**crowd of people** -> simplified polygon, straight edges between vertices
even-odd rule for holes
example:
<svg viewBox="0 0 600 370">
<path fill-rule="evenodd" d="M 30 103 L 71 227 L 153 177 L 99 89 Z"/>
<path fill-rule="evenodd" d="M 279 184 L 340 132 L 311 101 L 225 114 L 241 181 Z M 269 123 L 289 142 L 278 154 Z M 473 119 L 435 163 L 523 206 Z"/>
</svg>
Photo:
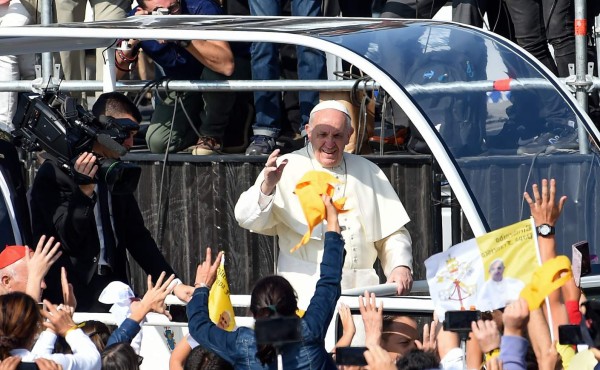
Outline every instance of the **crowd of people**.
<svg viewBox="0 0 600 370">
<path fill-rule="evenodd" d="M 198 156 L 226 152 L 227 128 L 238 123 L 232 113 L 246 112 L 254 134 L 245 154 L 267 156 L 265 166 L 253 185 L 242 194 L 234 209 L 240 227 L 279 238 L 277 275 L 264 277 L 253 286 L 249 311 L 258 324 L 282 318 L 295 327 L 294 337 L 284 341 L 259 339 L 253 329 L 242 327 L 229 333 L 209 319 L 208 298 L 222 254 L 207 249 L 203 263 L 198 266 L 194 282 L 183 282 L 168 263 L 147 228 L 133 193 L 114 191 L 99 174 L 101 160 L 118 158 L 132 146 L 143 116 L 129 98 L 117 92 L 99 95 L 92 109 L 95 117 L 107 116 L 129 122 L 130 128 L 121 142 L 122 152 L 96 139 L 76 155 L 69 167 L 51 155 L 40 156 L 41 164 L 30 189 L 25 185 L 16 149 L 9 141 L 0 140 L 0 310 L 0 369 L 22 368 L 26 363 L 41 369 L 138 369 L 142 360 L 134 343 L 146 315 L 151 312 L 168 315 L 164 300 L 171 293 L 187 304 L 190 334 L 173 351 L 169 368 L 330 369 L 365 365 L 341 360 L 343 350 L 357 339 L 365 344 L 364 361 L 370 370 L 479 368 L 483 362 L 488 369 L 563 368 L 579 366 L 583 354 L 600 360 L 600 308 L 595 301 L 586 302 L 573 278 L 548 296 L 548 308 L 533 307 L 522 298 L 473 322 L 466 350 L 460 347 L 460 336 L 439 324 L 442 318 L 430 318 L 419 338 L 419 324 L 410 316 L 385 316 L 374 294 L 367 292 L 358 299 L 364 333 L 359 331 L 347 305 L 338 308 L 344 332 L 331 353 L 324 341 L 342 289 L 378 284 L 380 278 L 372 267 L 378 258 L 387 281 L 395 284 L 398 296 L 411 293 L 413 257 L 406 210 L 383 172 L 368 159 L 343 151 L 353 132 L 350 113 L 344 104 L 329 99 L 319 103 L 317 92 L 299 93 L 297 135 L 306 135 L 307 145 L 284 155 L 274 142 L 283 131 L 283 103 L 278 93 L 256 92 L 253 98 L 243 93 L 191 93 L 159 95 L 145 138 L 151 152 L 161 153 L 188 150 Z M 254 78 L 267 79 L 279 78 L 279 51 L 273 44 L 231 44 L 221 41 L 199 40 L 169 41 L 124 39 L 115 56 L 118 78 L 130 72 L 142 49 L 168 78 L 217 80 Z M 495 1 L 465 2 L 456 0 L 455 19 L 481 26 L 483 12 L 499 9 L 508 11 L 496 16 L 511 19 L 507 33 L 561 76 L 565 64 L 574 58 L 574 42 L 556 17 L 572 19 L 572 4 L 569 0 L 529 1 L 528 15 L 536 16 L 534 37 L 529 20 L 521 17 L 526 1 L 506 1 L 498 6 Z M 109 308 L 98 299 L 111 282 L 128 282 L 128 253 L 148 275 L 148 290 L 140 300 L 133 300 L 127 316 L 114 331 L 96 322 L 74 323 L 74 311 L 105 312 Z M 161 9 L 170 14 L 217 15 L 245 9 L 252 15 L 280 15 L 280 3 L 267 5 L 259 0 L 224 7 L 212 0 L 144 0 L 135 9 L 123 8 L 130 15 L 148 15 Z M 555 225 L 567 198 L 556 199 L 555 182 L 544 180 L 523 196 L 537 225 Z M 383 6 L 383 16 L 431 17 L 439 2 L 392 0 Z M 298 77 L 310 79 L 324 78 L 324 55 L 309 48 L 297 47 Z M 578 355 L 572 345 L 556 344 L 560 324 L 578 325 L 590 350 Z M 19 1 L 0 2 L 0 27 L 17 14 L 22 25 L 33 20 Z M 291 1 L 291 15 L 322 16 L 321 1 Z M 512 290 L 523 288 L 502 278 L 503 262 L 499 260 L 491 264 L 489 284 Z M 0 128 L 9 132 L 16 97 L 9 94 L 0 103 Z M 538 236 L 542 263 L 557 257 L 553 232 Z M 371 16 L 370 1 L 339 3 L 346 15 Z M 76 62 L 66 67 L 73 55 L 61 56 L 66 75 L 75 76 Z M 301 203 L 297 196 L 299 187 L 313 187 Z M 554 46 L 556 62 L 546 52 L 548 41 Z M 322 190 L 323 175 L 334 185 Z M 9 63 L 14 72 L 19 62 L 13 58 Z"/>
<path fill-rule="evenodd" d="M 145 139 L 148 149 L 154 153 L 187 151 L 197 155 L 205 155 L 244 151 L 248 155 L 269 155 L 278 147 L 290 149 L 305 135 L 310 112 L 319 100 L 319 91 L 302 91 L 298 93 L 283 93 L 272 91 L 256 91 L 253 95 L 243 92 L 184 92 L 162 91 L 155 93 L 150 125 L 140 133 L 140 140 Z M 281 78 L 326 79 L 325 56 L 323 52 L 302 46 L 291 48 L 269 43 L 230 43 L 222 41 L 200 40 L 173 41 L 128 39 L 119 40 L 115 56 L 117 79 L 126 78 L 134 71 L 137 61 L 147 57 L 155 62 L 155 79 L 211 80 L 245 79 L 268 80 Z M 569 77 L 568 65 L 575 62 L 574 6 L 572 0 L 500 0 L 476 1 L 454 0 L 452 20 L 480 27 L 485 26 L 519 44 L 560 77 Z M 94 20 L 113 20 L 135 15 L 142 16 L 158 13 L 169 15 L 220 15 L 225 14 L 263 16 L 285 15 L 312 17 L 341 15 L 371 17 L 375 7 L 382 17 L 431 18 L 447 1 L 390 0 L 386 1 L 279 1 L 268 4 L 258 0 L 175 0 L 140 1 L 134 9 L 128 1 L 90 2 L 94 10 Z M 39 23 L 38 13 L 42 1 L 20 0 L 5 0 L 0 3 L 0 27 Z M 0 61 L 0 80 L 7 81 L 32 78 L 32 57 L 1 56 Z M 85 79 L 82 52 L 70 51 L 59 53 L 65 79 Z M 57 22 L 82 21 L 86 1 L 56 1 L 55 10 Z M 2 92 L 0 96 L 0 129 L 9 133 L 14 127 L 10 119 L 15 114 L 16 93 Z M 104 56 L 97 51 L 96 75 L 88 78 L 101 80 Z M 589 7 L 589 19 L 600 10 L 594 1 Z M 591 107 L 594 112 L 597 102 L 593 94 Z M 549 51 L 549 43 L 553 46 L 554 56 Z M 590 57 L 595 53 L 595 48 L 590 47 Z"/>
<path fill-rule="evenodd" d="M 567 368 L 581 362 L 573 346 L 553 342 L 562 324 L 577 325 L 586 336 L 591 358 L 600 358 L 597 341 L 600 330 L 600 311 L 595 301 L 585 302 L 573 278 L 548 296 L 548 308 L 532 306 L 526 299 L 510 302 L 503 311 L 496 310 L 471 323 L 470 338 L 465 351 L 460 346 L 461 337 L 451 329 L 445 331 L 437 318 L 429 318 L 420 338 L 420 327 L 413 316 L 383 316 L 383 307 L 369 291 L 358 299 L 362 323 L 357 326 L 347 305 L 338 307 L 343 333 L 333 351 L 325 346 L 325 334 L 335 312 L 342 288 L 366 286 L 374 282 L 373 262 L 379 257 L 388 280 L 396 284 L 398 295 L 410 293 L 412 281 L 412 241 L 404 226 L 409 220 L 399 199 L 380 169 L 360 156 L 343 152 L 352 132 L 348 109 L 339 101 L 323 101 L 310 112 L 307 128 L 307 147 L 282 156 L 277 149 L 268 158 L 255 184 L 240 197 L 234 213 L 241 227 L 279 237 L 280 255 L 278 275 L 264 277 L 253 286 L 249 311 L 256 321 L 256 330 L 271 320 L 296 328 L 291 337 L 265 339 L 250 328 L 240 327 L 230 333 L 211 321 L 208 309 L 209 291 L 215 280 L 223 252 L 215 257 L 208 247 L 203 263 L 198 266 L 194 282 L 184 283 L 175 275 L 146 228 L 133 194 L 115 192 L 96 176 L 99 161 L 121 155 L 97 140 L 75 158 L 71 173 L 62 168 L 51 155 L 45 156 L 29 194 L 31 222 L 23 222 L 16 211 L 25 194 L 20 171 L 6 171 L 11 165 L 0 161 L 2 198 L 0 224 L 6 247 L 0 253 L 0 367 L 11 368 L 34 362 L 39 369 L 138 369 L 140 344 L 135 340 L 149 311 L 169 316 L 164 297 L 172 293 L 187 303 L 189 335 L 176 346 L 169 364 L 172 369 L 190 368 L 187 362 L 193 361 L 201 367 L 267 369 L 342 368 L 365 365 L 376 370 L 441 368 L 446 369 L 478 368 L 484 361 L 488 369 Z M 75 311 L 106 311 L 108 307 L 98 302 L 102 291 L 114 282 L 127 282 L 127 250 L 148 274 L 148 290 L 140 300 L 133 300 L 122 322 L 112 331 L 97 322 L 74 323 L 72 316 Z M 523 195 L 537 226 L 549 225 L 545 232 L 537 231 L 542 263 L 557 257 L 553 229 L 566 203 L 566 197 L 557 198 L 555 181 L 544 180 Z M 93 112 L 139 123 L 139 110 L 121 93 L 101 94 L 93 108 Z M 365 346 L 358 364 L 349 359 L 344 348 L 358 341 Z M 503 262 L 497 259 L 490 266 L 490 284 L 503 281 Z M 1 159 L 18 161 L 14 147 L 7 143 Z M 306 243 L 294 253 L 288 253 L 310 228 Z M 129 149 L 135 130 L 129 130 L 121 145 Z M 299 187 L 314 187 L 300 203 L 298 194 Z M 308 213 L 318 220 L 310 227 L 301 219 Z M 504 289 L 520 290 L 522 286 L 503 284 Z M 321 174 L 330 185 L 321 189 Z M 22 245 L 34 243 L 34 250 Z M 27 206 L 23 218 L 29 218 Z M 394 217 L 387 214 L 393 207 Z"/>
</svg>

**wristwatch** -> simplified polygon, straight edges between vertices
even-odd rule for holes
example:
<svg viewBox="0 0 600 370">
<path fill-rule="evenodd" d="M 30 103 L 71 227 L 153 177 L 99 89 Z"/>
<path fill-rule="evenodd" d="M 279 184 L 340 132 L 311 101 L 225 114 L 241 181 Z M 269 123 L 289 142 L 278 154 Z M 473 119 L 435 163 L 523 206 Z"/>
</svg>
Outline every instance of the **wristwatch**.
<svg viewBox="0 0 600 370">
<path fill-rule="evenodd" d="M 536 228 L 538 235 L 543 236 L 547 236 L 554 235 L 555 233 L 555 227 L 548 224 L 541 224 L 540 226 L 536 227 Z"/>
</svg>

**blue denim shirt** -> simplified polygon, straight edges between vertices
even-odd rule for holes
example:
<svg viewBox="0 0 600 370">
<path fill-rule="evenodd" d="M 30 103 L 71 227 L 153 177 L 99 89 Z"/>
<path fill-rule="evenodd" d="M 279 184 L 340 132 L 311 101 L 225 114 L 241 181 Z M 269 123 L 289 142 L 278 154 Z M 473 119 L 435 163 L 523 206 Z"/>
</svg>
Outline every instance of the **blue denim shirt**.
<svg viewBox="0 0 600 370">
<path fill-rule="evenodd" d="M 127 317 L 118 328 L 113 331 L 107 342 L 106 347 L 116 343 L 120 343 L 123 342 L 127 343 L 131 343 L 134 337 L 140 332 L 141 328 L 139 323 Z"/>
<path fill-rule="evenodd" d="M 325 237 L 323 259 L 321 263 L 321 276 L 316 286 L 315 293 L 301 321 L 302 342 L 287 344 L 282 347 L 283 359 L 283 368 L 287 370 L 311 369 L 338 369 L 326 350 L 324 342 L 327 329 L 335 311 L 336 303 L 341 293 L 340 285 L 343 260 L 344 242 L 340 234 L 333 232 L 326 232 Z M 201 345 L 210 349 L 231 363 L 236 369 L 266 369 L 256 357 L 256 342 L 253 330 L 242 326 L 233 332 L 228 332 L 219 328 L 210 321 L 208 310 L 208 288 L 199 288 L 194 291 L 193 296 L 187 307 L 190 335 Z M 277 363 L 274 361 L 268 365 L 269 370 L 277 369 Z"/>
</svg>

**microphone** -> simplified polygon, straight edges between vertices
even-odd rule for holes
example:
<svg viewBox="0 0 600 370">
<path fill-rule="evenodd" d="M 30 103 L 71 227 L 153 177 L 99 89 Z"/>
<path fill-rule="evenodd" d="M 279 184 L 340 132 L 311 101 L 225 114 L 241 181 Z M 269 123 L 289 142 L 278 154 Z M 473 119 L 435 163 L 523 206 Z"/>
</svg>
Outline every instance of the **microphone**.
<svg viewBox="0 0 600 370">
<path fill-rule="evenodd" d="M 121 156 L 125 155 L 127 153 L 127 149 L 121 145 L 116 141 L 106 134 L 98 134 L 96 140 L 97 138 L 98 143 L 104 146 L 108 149 L 117 153 Z"/>
</svg>

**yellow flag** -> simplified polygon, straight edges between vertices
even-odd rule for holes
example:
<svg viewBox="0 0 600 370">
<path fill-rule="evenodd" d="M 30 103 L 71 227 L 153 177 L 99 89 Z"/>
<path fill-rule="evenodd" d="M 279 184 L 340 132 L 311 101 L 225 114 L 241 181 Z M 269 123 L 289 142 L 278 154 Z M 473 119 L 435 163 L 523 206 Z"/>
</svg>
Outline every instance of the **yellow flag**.
<svg viewBox="0 0 600 370">
<path fill-rule="evenodd" d="M 234 312 L 230 297 L 230 293 L 224 267 L 224 254 L 223 257 L 218 268 L 216 279 L 210 291 L 208 306 L 210 319 L 219 327 L 228 331 L 233 331 L 236 327 Z"/>
<path fill-rule="evenodd" d="M 521 291 L 532 279 L 534 272 L 539 265 L 536 233 L 532 220 L 524 220 L 458 244 L 441 253 L 429 257 L 425 262 L 430 294 L 437 312 L 441 315 L 448 310 L 461 310 L 474 308 L 482 311 L 486 311 L 504 307 L 510 302 L 518 299 Z"/>
</svg>

